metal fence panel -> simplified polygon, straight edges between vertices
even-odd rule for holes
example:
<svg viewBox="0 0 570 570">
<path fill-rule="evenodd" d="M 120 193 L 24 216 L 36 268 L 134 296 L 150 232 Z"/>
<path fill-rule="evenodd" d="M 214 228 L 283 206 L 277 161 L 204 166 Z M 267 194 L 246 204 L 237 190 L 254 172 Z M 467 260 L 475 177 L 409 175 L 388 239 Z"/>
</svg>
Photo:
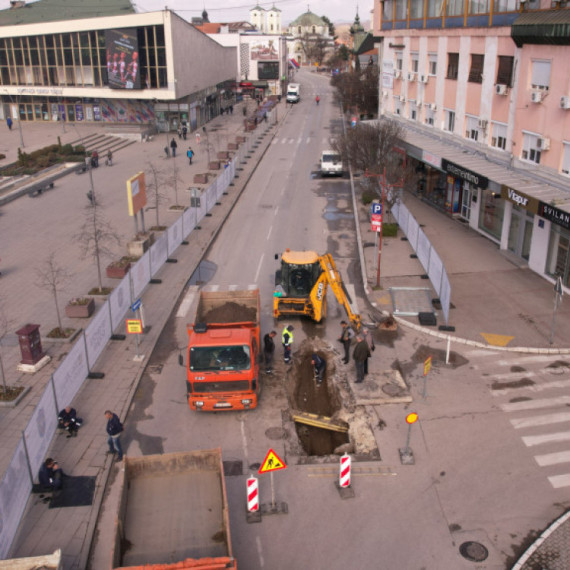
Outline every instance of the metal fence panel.
<svg viewBox="0 0 570 570">
<path fill-rule="evenodd" d="M 451 287 L 447 273 L 444 267 L 442 278 L 442 283 L 441 287 L 440 298 L 442 310 L 445 320 L 447 326 L 449 322 L 449 316 L 451 291 Z"/>
<path fill-rule="evenodd" d="M 140 296 L 150 280 L 151 276 L 150 257 L 150 252 L 148 249 L 143 255 L 131 268 L 129 272 L 131 283 L 131 289 L 132 293 L 129 304 L 131 303 Z"/>
<path fill-rule="evenodd" d="M 443 263 L 441 259 L 433 247 L 431 247 L 429 266 L 427 272 L 433 287 L 437 295 L 440 296 L 441 292 L 442 283 Z"/>
<path fill-rule="evenodd" d="M 408 221 L 408 229 L 407 234 L 408 240 L 414 251 L 418 250 L 417 249 L 417 244 L 419 228 L 419 225 L 415 219 L 410 214 Z"/>
<path fill-rule="evenodd" d="M 81 339 L 75 343 L 65 358 L 54 373 L 53 377 L 58 407 L 62 408 L 70 404 L 88 374 L 87 360 L 84 341 Z"/>
<path fill-rule="evenodd" d="M 167 257 L 167 236 L 165 232 L 164 234 L 159 237 L 151 247 L 149 252 L 151 261 L 150 266 L 153 277 L 166 261 Z M 134 296 L 137 298 L 139 296 L 138 294 Z M 149 279 L 150 281 L 150 274 Z"/>
<path fill-rule="evenodd" d="M 130 278 L 127 273 L 127 276 L 121 280 L 118 286 L 114 288 L 108 300 L 111 308 L 112 330 L 115 331 L 118 326 L 122 324 L 125 315 L 131 303 L 130 300 Z"/>
<path fill-rule="evenodd" d="M 429 264 L 431 245 L 425 233 L 421 228 L 418 229 L 417 246 L 417 254 L 418 258 L 427 274 Z"/>
<path fill-rule="evenodd" d="M 103 306 L 96 314 L 89 324 L 85 331 L 85 341 L 87 353 L 88 364 L 91 368 L 99 357 L 105 348 L 107 343 L 111 336 L 112 332 L 110 316 L 107 306 Z"/>
<path fill-rule="evenodd" d="M 168 238 L 168 255 L 175 251 L 180 245 L 183 239 L 182 231 L 183 217 L 184 216 L 180 216 L 167 230 Z"/>
</svg>

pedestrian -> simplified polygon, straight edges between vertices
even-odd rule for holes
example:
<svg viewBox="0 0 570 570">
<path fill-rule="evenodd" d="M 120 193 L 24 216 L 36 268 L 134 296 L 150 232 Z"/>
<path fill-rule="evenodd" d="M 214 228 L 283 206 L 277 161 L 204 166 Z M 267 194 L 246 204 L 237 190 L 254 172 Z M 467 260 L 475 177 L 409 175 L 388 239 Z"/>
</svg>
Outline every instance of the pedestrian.
<svg viewBox="0 0 570 570">
<path fill-rule="evenodd" d="M 170 144 L 171 149 L 172 153 L 172 156 L 175 157 L 176 155 L 177 144 L 175 138 L 173 137 Z"/>
<path fill-rule="evenodd" d="M 365 327 L 364 327 L 362 332 L 369 349 L 369 355 L 365 362 L 364 369 L 364 376 L 368 375 L 368 361 L 372 354 L 375 349 L 375 345 L 373 337 L 370 331 Z"/>
<path fill-rule="evenodd" d="M 224 113 L 224 109 L 222 106 L 220 109 L 220 113 L 223 117 Z"/>
<path fill-rule="evenodd" d="M 177 129 L 177 133 L 180 141 L 182 138 L 182 133 L 183 135 L 182 126 L 183 125 L 179 124 Z"/>
<path fill-rule="evenodd" d="M 273 339 L 277 334 L 275 330 L 272 331 L 264 335 L 264 349 L 263 349 L 265 365 L 265 371 L 268 375 L 273 373 L 273 362 L 274 358 L 275 346 Z"/>
<path fill-rule="evenodd" d="M 106 163 L 107 166 L 112 166 L 112 162 L 113 156 L 111 149 L 108 149 Z"/>
<path fill-rule="evenodd" d="M 91 158 L 91 165 L 93 168 L 97 168 L 99 165 L 99 155 L 97 150 L 93 150 Z"/>
<path fill-rule="evenodd" d="M 9 130 L 12 130 L 12 124 L 13 124 L 11 116 L 10 118 L 9 116 L 6 120 Z"/>
<path fill-rule="evenodd" d="M 183 140 L 186 140 L 187 138 L 187 131 L 188 131 L 186 123 L 185 122 L 182 126 L 182 132 Z"/>
<path fill-rule="evenodd" d="M 82 424 L 82 419 L 77 417 L 77 411 L 69 405 L 59 412 L 58 419 L 58 428 L 68 431 L 67 438 L 75 437 L 79 428 Z"/>
<path fill-rule="evenodd" d="M 353 353 L 353 358 L 355 362 L 356 374 L 356 383 L 362 383 L 364 379 L 364 369 L 365 363 L 370 354 L 367 342 L 361 334 L 356 335 L 356 344 Z"/>
<path fill-rule="evenodd" d="M 105 416 L 107 419 L 107 425 L 106 429 L 108 436 L 108 443 L 109 449 L 108 454 L 117 454 L 117 461 L 122 461 L 123 455 L 120 438 L 120 435 L 124 428 L 117 415 L 109 410 L 105 410 Z"/>
<path fill-rule="evenodd" d="M 233 105 L 230 105 L 229 108 L 230 114 L 233 115 Z"/>
<path fill-rule="evenodd" d="M 192 165 L 192 160 L 194 153 L 190 146 L 187 151 L 187 156 L 189 160 L 189 164 Z"/>
<path fill-rule="evenodd" d="M 339 340 L 343 345 L 344 349 L 344 354 L 343 363 L 348 364 L 350 357 L 350 348 L 352 341 L 354 337 L 354 332 L 345 320 L 341 321 L 342 331 Z"/>
<path fill-rule="evenodd" d="M 314 368 L 314 374 L 316 382 L 318 386 L 322 383 L 326 369 L 326 360 L 318 355 L 317 353 L 313 353 L 311 362 Z"/>
<path fill-rule="evenodd" d="M 247 108 L 244 103 L 244 106 L 242 107 L 242 111 L 244 118 L 247 114 Z"/>
<path fill-rule="evenodd" d="M 291 324 L 284 327 L 282 334 L 282 343 L 284 350 L 284 362 L 287 364 L 291 363 L 291 353 L 293 341 L 293 332 L 294 328 Z"/>
<path fill-rule="evenodd" d="M 268 113 L 264 112 L 263 119 L 266 123 L 267 121 L 267 114 Z"/>
<path fill-rule="evenodd" d="M 60 490 L 63 485 L 63 471 L 55 461 L 49 456 L 44 462 L 40 468 L 38 475 L 39 482 L 43 489 L 47 491 L 53 491 Z"/>
</svg>

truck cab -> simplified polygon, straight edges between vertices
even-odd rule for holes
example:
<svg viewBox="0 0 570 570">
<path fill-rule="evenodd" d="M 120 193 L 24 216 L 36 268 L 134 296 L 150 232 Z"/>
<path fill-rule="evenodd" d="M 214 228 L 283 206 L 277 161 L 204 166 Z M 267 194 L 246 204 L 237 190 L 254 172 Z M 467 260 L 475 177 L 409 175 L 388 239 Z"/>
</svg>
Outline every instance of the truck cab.
<svg viewBox="0 0 570 570">
<path fill-rule="evenodd" d="M 342 158 L 336 151 L 332 150 L 326 150 L 322 152 L 320 162 L 321 176 L 342 176 L 343 172 Z"/>
<path fill-rule="evenodd" d="M 300 101 L 300 86 L 301 85 L 292 83 L 288 85 L 287 96 L 286 98 L 288 103 L 296 103 Z"/>
</svg>

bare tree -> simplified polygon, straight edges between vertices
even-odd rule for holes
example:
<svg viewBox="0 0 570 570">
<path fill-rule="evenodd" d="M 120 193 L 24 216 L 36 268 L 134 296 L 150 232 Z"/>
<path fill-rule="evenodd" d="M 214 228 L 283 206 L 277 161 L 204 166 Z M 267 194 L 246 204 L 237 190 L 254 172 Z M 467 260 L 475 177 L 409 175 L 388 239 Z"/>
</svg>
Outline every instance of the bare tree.
<svg viewBox="0 0 570 570">
<path fill-rule="evenodd" d="M 316 62 L 323 63 L 330 44 L 326 39 L 316 34 L 305 33 L 299 40 L 304 54 L 310 63 Z"/>
<path fill-rule="evenodd" d="M 94 201 L 93 205 L 87 208 L 85 218 L 85 223 L 82 231 L 74 237 L 81 246 L 82 255 L 91 255 L 96 261 L 97 268 L 99 292 L 103 291 L 101 263 L 101 258 L 113 255 L 113 251 L 110 248 L 111 244 L 120 244 L 120 237 L 105 218 L 103 214 Z"/>
<path fill-rule="evenodd" d="M 179 171 L 176 164 L 176 157 L 172 160 L 173 166 L 173 171 L 168 180 L 168 184 L 174 188 L 175 198 L 175 208 L 183 208 L 179 203 L 178 192 L 178 184 L 183 182 L 180 176 Z"/>
<path fill-rule="evenodd" d="M 159 220 L 159 211 L 160 205 L 164 203 L 166 199 L 165 195 L 159 191 L 164 184 L 165 173 L 157 168 L 156 165 L 151 162 L 148 166 L 150 173 L 150 177 L 146 179 L 149 180 L 146 185 L 147 191 L 152 198 L 149 208 L 154 208 L 156 211 L 156 221 L 155 228 L 161 228 Z"/>
<path fill-rule="evenodd" d="M 42 264 L 42 265 L 35 270 L 37 278 L 37 286 L 49 290 L 52 294 L 55 306 L 59 331 L 63 333 L 64 331 L 61 320 L 58 298 L 58 294 L 65 288 L 65 286 L 72 276 L 68 271 L 57 262 L 55 253 L 51 253 L 48 257 Z"/>
</svg>

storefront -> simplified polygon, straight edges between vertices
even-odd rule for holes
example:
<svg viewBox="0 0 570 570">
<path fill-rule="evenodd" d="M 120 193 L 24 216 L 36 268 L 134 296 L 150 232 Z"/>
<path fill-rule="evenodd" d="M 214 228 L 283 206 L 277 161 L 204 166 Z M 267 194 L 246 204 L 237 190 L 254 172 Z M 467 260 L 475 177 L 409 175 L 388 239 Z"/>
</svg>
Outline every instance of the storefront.
<svg viewBox="0 0 570 570">
<path fill-rule="evenodd" d="M 471 207 L 477 194 L 478 189 L 485 190 L 489 187 L 489 182 L 487 178 L 479 174 L 445 159 L 442 159 L 442 168 L 447 174 L 445 192 L 445 211 L 452 215 L 457 215 L 469 221 L 471 217 Z"/>
<path fill-rule="evenodd" d="M 538 208 L 538 214 L 543 218 L 551 222 L 548 251 L 545 274 L 553 278 L 560 276 L 565 287 L 570 287 L 570 213 L 566 212 L 555 207 L 539 201 Z"/>
<path fill-rule="evenodd" d="M 502 184 L 501 189 L 501 198 L 506 201 L 504 224 L 508 230 L 502 241 L 506 241 L 505 248 L 516 256 L 528 261 L 530 256 L 532 240 L 534 221 L 535 216 L 538 210 L 538 200 L 512 188 Z"/>
</svg>

